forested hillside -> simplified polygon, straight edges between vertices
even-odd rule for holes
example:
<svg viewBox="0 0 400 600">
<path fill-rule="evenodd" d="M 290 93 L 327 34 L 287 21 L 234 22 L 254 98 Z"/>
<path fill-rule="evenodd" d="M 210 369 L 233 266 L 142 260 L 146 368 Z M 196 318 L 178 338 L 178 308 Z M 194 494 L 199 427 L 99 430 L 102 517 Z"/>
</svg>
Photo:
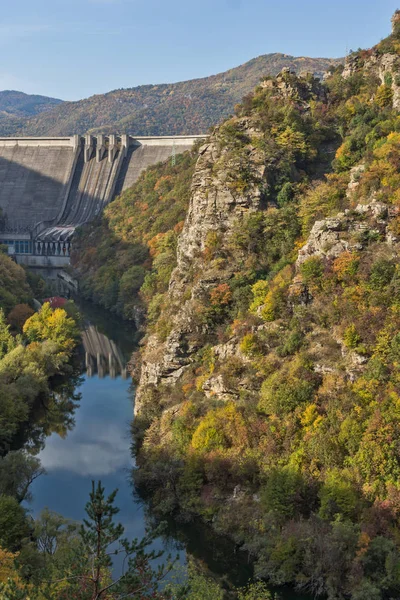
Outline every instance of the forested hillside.
<svg viewBox="0 0 400 600">
<path fill-rule="evenodd" d="M 332 65 L 338 64 L 338 60 L 321 58 L 295 57 L 282 54 L 268 54 L 254 59 L 238 67 L 214 76 L 171 84 L 145 85 L 133 88 L 121 89 L 98 95 L 76 102 L 66 102 L 45 113 L 40 114 L 27 120 L 10 123 L 0 118 L 0 134 L 4 135 L 63 136 L 88 133 L 129 133 L 133 135 L 161 135 L 202 134 L 232 113 L 235 104 L 254 88 L 262 77 L 268 75 L 275 75 L 284 67 L 289 67 L 299 72 L 305 70 L 320 76 Z"/>
<path fill-rule="evenodd" d="M 176 250 L 177 238 L 182 229 L 190 194 L 190 186 L 198 150 L 195 146 L 192 151 L 176 157 L 176 165 L 172 165 L 171 161 L 150 167 L 141 176 L 138 182 L 107 207 L 100 219 L 79 229 L 74 239 L 71 262 L 80 281 L 80 292 L 84 297 L 125 318 L 135 320 L 138 325 L 142 325 L 146 302 L 151 302 L 150 311 L 156 310 L 157 300 L 167 289 L 171 273 L 176 264 Z"/>
<path fill-rule="evenodd" d="M 7 136 L 15 135 L 21 129 L 28 118 L 59 105 L 63 101 L 43 96 L 27 94 L 16 91 L 6 90 L 0 92 L 0 135 Z"/>
<path fill-rule="evenodd" d="M 136 401 L 134 429 L 138 466 L 135 483 L 150 496 L 153 509 L 161 515 L 172 514 L 186 521 L 200 516 L 249 551 L 256 560 L 256 573 L 278 585 L 288 583 L 331 599 L 374 600 L 398 598 L 400 591 L 399 499 L 400 455 L 399 445 L 400 391 L 399 383 L 400 165 L 400 13 L 394 14 L 392 34 L 371 50 L 354 52 L 322 85 L 311 77 L 299 77 L 288 71 L 266 80 L 236 108 L 234 116 L 215 129 L 201 150 L 195 167 L 185 223 L 177 241 L 175 267 L 168 284 L 139 293 L 150 308 Z M 126 225 L 126 206 L 121 200 L 109 207 L 107 220 Z M 139 196 L 149 172 L 131 192 L 129 215 L 138 214 L 143 198 Z M 180 174 L 174 172 L 167 197 L 173 197 Z M 154 191 L 161 181 L 155 176 Z"/>
</svg>

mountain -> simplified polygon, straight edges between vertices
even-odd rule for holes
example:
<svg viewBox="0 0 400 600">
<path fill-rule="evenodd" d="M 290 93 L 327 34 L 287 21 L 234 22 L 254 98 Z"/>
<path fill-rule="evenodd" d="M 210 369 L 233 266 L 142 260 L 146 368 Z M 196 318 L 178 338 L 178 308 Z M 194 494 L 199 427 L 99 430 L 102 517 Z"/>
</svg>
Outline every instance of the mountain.
<svg viewBox="0 0 400 600">
<path fill-rule="evenodd" d="M 16 135 L 22 128 L 27 118 L 35 116 L 56 106 L 62 103 L 62 100 L 39 95 L 26 94 L 22 92 L 11 90 L 0 91 L 0 135 L 7 136 Z"/>
<path fill-rule="evenodd" d="M 29 117 L 37 115 L 45 111 L 47 111 L 63 102 L 62 100 L 39 95 L 26 94 L 22 92 L 10 90 L 6 90 L 4 91 L 0 91 L 0 112 L 8 114 L 17 117 Z"/>
<path fill-rule="evenodd" d="M 201 134 L 230 114 L 237 103 L 257 85 L 263 76 L 278 74 L 285 66 L 297 72 L 310 71 L 320 77 L 330 66 L 338 64 L 338 59 L 296 57 L 283 54 L 268 54 L 254 59 L 238 67 L 214 76 L 171 84 L 145 85 L 133 88 L 115 90 L 105 94 L 96 95 L 78 102 L 65 102 L 49 110 L 33 116 L 24 121 L 15 124 L 14 134 L 23 135 L 69 135 L 88 132 L 97 133 L 125 132 L 135 135 L 162 135 Z"/>
</svg>

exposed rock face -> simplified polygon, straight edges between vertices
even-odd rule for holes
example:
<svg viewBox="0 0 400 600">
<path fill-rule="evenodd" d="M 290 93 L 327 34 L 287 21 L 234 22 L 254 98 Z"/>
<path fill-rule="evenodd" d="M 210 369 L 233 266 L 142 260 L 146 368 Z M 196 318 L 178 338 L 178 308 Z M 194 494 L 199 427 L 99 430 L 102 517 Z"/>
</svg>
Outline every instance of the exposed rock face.
<svg viewBox="0 0 400 600">
<path fill-rule="evenodd" d="M 376 233 L 384 236 L 387 243 L 391 245 L 397 241 L 388 227 L 389 222 L 385 217 L 395 215 L 396 209 L 381 202 L 372 202 L 368 204 L 360 204 L 354 209 L 353 213 L 348 209 L 334 217 L 318 221 L 314 224 L 306 244 L 300 249 L 296 265 L 300 266 L 304 261 L 313 256 L 330 259 L 335 259 L 344 252 L 351 252 L 363 250 L 362 236 L 363 232 Z M 356 215 L 364 218 L 359 220 Z"/>
<path fill-rule="evenodd" d="M 244 159 L 240 156 L 232 158 L 224 141 L 222 132 L 218 127 L 212 137 L 201 149 L 193 178 L 191 199 L 185 225 L 179 240 L 177 252 L 178 264 L 171 278 L 169 292 L 169 302 L 173 308 L 170 315 L 171 321 L 171 330 L 165 342 L 161 343 L 155 335 L 149 337 L 143 357 L 141 377 L 136 396 L 135 411 L 139 410 L 143 391 L 149 386 L 155 386 L 162 382 L 170 386 L 177 381 L 191 361 L 191 356 L 198 348 L 197 342 L 192 339 L 193 334 L 201 334 L 198 325 L 194 325 L 192 318 L 197 299 L 204 297 L 208 290 L 216 285 L 222 277 L 222 272 L 216 273 L 215 268 L 208 266 L 202 255 L 206 247 L 208 235 L 213 232 L 219 235 L 222 248 L 227 243 L 234 224 L 248 212 L 258 210 L 261 202 L 263 186 L 267 178 L 264 154 L 251 142 L 261 135 L 250 119 L 244 117 L 235 124 L 240 134 L 248 139 L 245 158 L 252 182 L 242 191 L 230 178 L 230 174 L 238 171 L 236 162 Z M 223 267 L 223 276 L 226 277 L 236 269 L 234 263 Z"/>
<path fill-rule="evenodd" d="M 238 192 L 234 190 L 229 179 L 229 173 L 235 172 L 235 160 L 229 159 L 225 160 L 228 153 L 228 147 L 221 146 L 221 137 L 218 129 L 213 138 L 200 149 L 200 154 L 193 178 L 192 191 L 188 214 L 178 247 L 178 271 L 184 272 L 186 267 L 205 247 L 207 235 L 210 231 L 225 232 L 229 231 L 233 221 L 249 210 L 257 210 L 260 204 L 261 190 L 257 184 L 251 186 L 244 192 Z M 250 169 L 255 182 L 263 180 L 266 171 L 263 153 L 254 146 L 250 144 L 247 150 L 247 158 Z M 238 124 L 238 130 L 251 139 L 259 137 L 260 133 L 248 118 L 244 118 Z"/>
<path fill-rule="evenodd" d="M 393 106 L 396 110 L 400 110 L 400 88 L 398 75 L 400 68 L 400 57 L 396 54 L 389 53 L 385 54 L 381 54 L 375 49 L 369 51 L 369 55 L 367 59 L 361 60 L 358 55 L 350 55 L 346 60 L 345 66 L 342 75 L 345 80 L 361 70 L 366 77 L 375 78 L 380 81 L 381 85 L 390 85 L 393 92 Z"/>
</svg>

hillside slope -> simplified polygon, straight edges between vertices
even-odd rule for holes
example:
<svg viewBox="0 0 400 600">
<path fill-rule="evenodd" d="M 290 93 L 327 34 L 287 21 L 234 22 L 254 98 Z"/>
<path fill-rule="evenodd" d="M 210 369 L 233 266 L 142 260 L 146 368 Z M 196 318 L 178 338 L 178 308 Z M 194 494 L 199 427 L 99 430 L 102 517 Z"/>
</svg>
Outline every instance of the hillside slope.
<svg viewBox="0 0 400 600">
<path fill-rule="evenodd" d="M 252 60 L 243 65 L 220 74 L 210 77 L 172 84 L 146 85 L 134 88 L 117 90 L 76 102 L 66 102 L 52 110 L 29 119 L 17 130 L 24 135 L 69 135 L 91 131 L 97 133 L 125 132 L 135 135 L 164 135 L 201 134 L 230 114 L 233 110 L 234 105 L 238 102 L 257 85 L 261 77 L 268 75 L 276 75 L 284 66 L 299 71 L 307 70 L 321 76 L 330 66 L 338 63 L 334 59 L 296 57 L 280 54 L 269 54 Z"/>
<path fill-rule="evenodd" d="M 135 291 L 147 308 L 146 334 L 140 354 L 131 360 L 138 381 L 133 428 L 136 456 L 135 484 L 143 491 L 160 517 L 173 515 L 186 522 L 199 517 L 233 539 L 254 557 L 256 574 L 278 585 L 289 584 L 330 600 L 390 600 L 400 597 L 400 376 L 400 14 L 394 14 L 392 34 L 372 49 L 356 52 L 323 83 L 286 71 L 265 80 L 236 107 L 234 115 L 213 130 L 196 157 L 181 157 L 182 173 L 166 164 L 146 174 L 126 197 L 109 206 L 105 224 L 80 239 L 82 254 L 89 262 L 103 236 L 108 236 L 106 264 L 99 255 L 97 268 L 82 271 L 84 284 L 102 296 L 108 284 L 128 317 Z M 148 246 L 140 266 L 137 256 L 136 220 L 139 216 L 141 246 Z M 117 266 L 121 262 L 127 275 L 126 295 Z M 158 207 L 155 221 L 147 217 L 152 206 Z M 179 214 L 172 211 L 179 190 Z"/>
<path fill-rule="evenodd" d="M 134 429 L 137 452 L 136 484 L 150 494 L 153 509 L 163 516 L 173 513 L 186 521 L 200 515 L 219 531 L 230 535 L 256 558 L 256 574 L 278 584 L 290 583 L 328 599 L 381 600 L 400 597 L 399 491 L 400 467 L 399 431 L 400 411 L 400 286 L 400 122 L 399 117 L 400 13 L 395 13 L 393 34 L 371 50 L 357 52 L 321 86 L 310 77 L 300 78 L 286 71 L 262 84 L 237 107 L 235 116 L 216 128 L 199 152 L 185 224 L 177 241 L 176 264 L 167 288 L 150 298 L 147 333 L 142 353 L 142 367 L 136 396 Z"/>
<path fill-rule="evenodd" d="M 11 90 L 0 91 L 0 135 L 5 136 L 15 135 L 23 126 L 27 118 L 37 115 L 42 112 L 46 111 L 62 103 L 62 100 L 52 98 L 38 95 L 32 95 L 17 91 Z"/>
<path fill-rule="evenodd" d="M 62 103 L 64 101 L 57 99 L 39 95 L 27 94 L 18 91 L 10 90 L 0 91 L 0 112 L 4 112 L 17 117 L 28 117 L 37 115 L 54 107 Z"/>
</svg>

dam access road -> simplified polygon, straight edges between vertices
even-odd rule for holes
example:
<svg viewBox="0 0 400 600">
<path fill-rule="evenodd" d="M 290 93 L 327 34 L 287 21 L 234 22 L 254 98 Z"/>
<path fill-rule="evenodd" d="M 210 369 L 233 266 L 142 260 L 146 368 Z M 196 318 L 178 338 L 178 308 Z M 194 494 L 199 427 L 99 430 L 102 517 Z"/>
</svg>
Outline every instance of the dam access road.
<svg viewBox="0 0 400 600">
<path fill-rule="evenodd" d="M 44 268 L 61 268 L 68 264 L 72 238 L 76 227 L 92 220 L 120 193 L 134 184 L 143 170 L 152 165 L 190 149 L 196 141 L 206 136 L 133 137 L 128 135 L 76 135 L 69 137 L 17 138 L 0 138 L 0 243 L 7 245 L 9 254 L 15 256 L 17 262 L 33 267 Z"/>
</svg>

